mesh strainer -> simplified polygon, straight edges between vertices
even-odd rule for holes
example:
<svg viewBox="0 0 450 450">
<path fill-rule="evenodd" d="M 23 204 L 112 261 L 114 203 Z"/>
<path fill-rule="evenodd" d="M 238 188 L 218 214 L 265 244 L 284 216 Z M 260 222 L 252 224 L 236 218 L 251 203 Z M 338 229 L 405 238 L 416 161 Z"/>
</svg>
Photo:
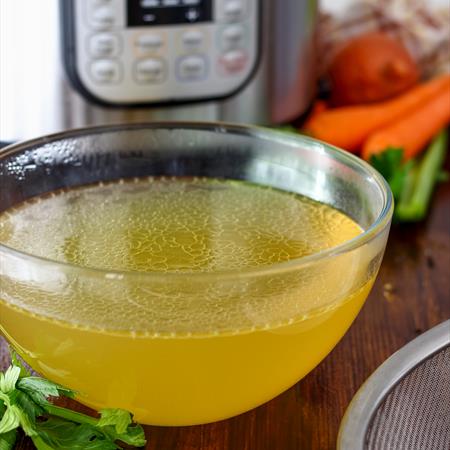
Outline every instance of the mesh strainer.
<svg viewBox="0 0 450 450">
<path fill-rule="evenodd" d="M 348 407 L 340 427 L 337 446 L 337 450 L 450 450 L 450 320 L 435 327 L 409 343 L 393 355 L 378 368 L 359 390 Z"/>
</svg>

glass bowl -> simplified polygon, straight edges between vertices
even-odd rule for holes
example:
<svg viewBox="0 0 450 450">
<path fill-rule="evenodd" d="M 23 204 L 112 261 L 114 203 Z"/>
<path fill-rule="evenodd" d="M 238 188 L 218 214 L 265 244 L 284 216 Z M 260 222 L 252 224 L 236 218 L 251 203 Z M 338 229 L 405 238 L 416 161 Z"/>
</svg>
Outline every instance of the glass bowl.
<svg viewBox="0 0 450 450">
<path fill-rule="evenodd" d="M 153 123 L 79 129 L 40 138 L 8 147 L 0 155 L 0 212 L 33 197 L 60 189 L 127 178 L 162 177 L 209 177 L 242 180 L 301 194 L 337 208 L 356 221 L 365 230 L 360 235 L 338 246 L 301 258 L 254 268 L 207 273 L 176 273 L 116 271 L 93 269 L 45 259 L 0 245 L 0 331 L 24 359 L 43 376 L 77 391 L 79 401 L 93 407 L 119 407 L 133 412 L 137 421 L 157 425 L 187 425 L 211 422 L 238 414 L 262 404 L 292 386 L 314 368 L 332 349 L 348 329 L 367 297 L 379 268 L 386 243 L 393 209 L 392 195 L 384 179 L 365 162 L 347 153 L 312 139 L 261 128 L 213 123 Z"/>
</svg>

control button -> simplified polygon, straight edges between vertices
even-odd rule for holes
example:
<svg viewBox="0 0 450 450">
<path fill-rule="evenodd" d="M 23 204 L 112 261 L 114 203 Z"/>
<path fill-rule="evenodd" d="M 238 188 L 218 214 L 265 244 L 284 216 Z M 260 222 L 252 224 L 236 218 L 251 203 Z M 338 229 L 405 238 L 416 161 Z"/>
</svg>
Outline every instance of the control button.
<svg viewBox="0 0 450 450">
<path fill-rule="evenodd" d="M 120 44 L 119 37 L 116 35 L 108 33 L 103 33 L 99 34 L 92 35 L 89 41 L 89 52 L 92 56 L 97 57 L 106 57 L 117 56 L 120 51 Z"/>
<path fill-rule="evenodd" d="M 95 61 L 91 64 L 91 73 L 93 80 L 99 83 L 105 84 L 116 83 L 120 81 L 121 73 L 119 62 L 113 60 L 103 59 Z"/>
<path fill-rule="evenodd" d="M 197 49 L 203 45 L 205 39 L 204 34 L 204 33 L 198 30 L 188 30 L 190 31 L 185 31 L 182 35 L 182 42 L 184 46 L 185 49 L 190 50 Z"/>
<path fill-rule="evenodd" d="M 233 25 L 230 25 L 225 28 L 222 33 L 221 38 L 221 45 L 223 50 L 229 50 L 239 48 L 244 46 L 245 34 L 244 26 L 237 24 Z"/>
<path fill-rule="evenodd" d="M 113 8 L 109 6 L 101 6 L 94 8 L 91 12 L 90 22 L 93 27 L 97 29 L 103 29 L 111 27 L 114 25 L 116 17 Z"/>
<path fill-rule="evenodd" d="M 160 6 L 160 0 L 141 0 L 140 3 L 141 8 L 145 8 L 158 7 Z"/>
<path fill-rule="evenodd" d="M 135 43 L 138 49 L 142 53 L 150 53 L 158 51 L 162 47 L 164 42 L 163 38 L 160 34 L 153 33 L 149 34 L 142 34 L 137 37 Z"/>
<path fill-rule="evenodd" d="M 204 79 L 206 76 L 207 69 L 206 58 L 202 56 L 198 55 L 190 55 L 192 56 L 181 57 L 177 62 L 177 76 L 180 80 L 185 81 L 194 81 Z"/>
<path fill-rule="evenodd" d="M 90 2 L 92 5 L 93 6 L 106 5 L 111 3 L 113 1 L 111 0 L 90 0 Z"/>
<path fill-rule="evenodd" d="M 242 0 L 227 0 L 224 6 L 224 18 L 228 21 L 237 21 L 241 19 L 244 13 L 244 5 Z"/>
<path fill-rule="evenodd" d="M 231 50 L 220 57 L 219 62 L 220 66 L 224 74 L 230 74 L 230 75 L 238 73 L 242 71 L 246 68 L 248 60 L 247 54 L 242 50 Z"/>
<path fill-rule="evenodd" d="M 163 81 L 166 73 L 164 61 L 162 59 L 152 58 L 142 60 L 138 61 L 135 66 L 135 77 L 138 82 L 143 83 L 159 83 Z"/>
</svg>

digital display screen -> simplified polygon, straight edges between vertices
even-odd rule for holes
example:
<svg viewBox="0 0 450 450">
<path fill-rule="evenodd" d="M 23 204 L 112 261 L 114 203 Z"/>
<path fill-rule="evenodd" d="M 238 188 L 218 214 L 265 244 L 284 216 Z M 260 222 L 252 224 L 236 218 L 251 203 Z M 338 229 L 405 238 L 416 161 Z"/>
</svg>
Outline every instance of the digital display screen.
<svg viewBox="0 0 450 450">
<path fill-rule="evenodd" d="M 129 27 L 138 26 L 164 25 L 175 24 L 188 23 L 207 22 L 212 20 L 212 0 L 127 0 L 127 22 Z"/>
</svg>

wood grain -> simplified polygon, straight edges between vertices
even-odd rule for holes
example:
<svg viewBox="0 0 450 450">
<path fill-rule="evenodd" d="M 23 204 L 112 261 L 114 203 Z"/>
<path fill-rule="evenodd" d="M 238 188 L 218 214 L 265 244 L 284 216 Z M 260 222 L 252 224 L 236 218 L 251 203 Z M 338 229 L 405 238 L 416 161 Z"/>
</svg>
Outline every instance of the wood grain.
<svg viewBox="0 0 450 450">
<path fill-rule="evenodd" d="M 450 317 L 450 233 L 450 182 L 438 187 L 428 221 L 421 224 L 393 227 L 379 277 L 363 309 L 347 334 L 327 358 L 313 371 L 295 386 L 273 400 L 254 410 L 231 419 L 207 425 L 190 427 L 146 427 L 148 442 L 147 449 L 154 450 L 334 450 L 340 421 L 349 402 L 361 384 L 387 357 L 418 335 Z M 17 446 L 18 450 L 34 449 L 28 440 L 22 437 Z M 4 341 L 0 346 L 0 370 L 6 366 Z M 66 404 L 83 412 L 89 409 L 68 400 Z"/>
</svg>

